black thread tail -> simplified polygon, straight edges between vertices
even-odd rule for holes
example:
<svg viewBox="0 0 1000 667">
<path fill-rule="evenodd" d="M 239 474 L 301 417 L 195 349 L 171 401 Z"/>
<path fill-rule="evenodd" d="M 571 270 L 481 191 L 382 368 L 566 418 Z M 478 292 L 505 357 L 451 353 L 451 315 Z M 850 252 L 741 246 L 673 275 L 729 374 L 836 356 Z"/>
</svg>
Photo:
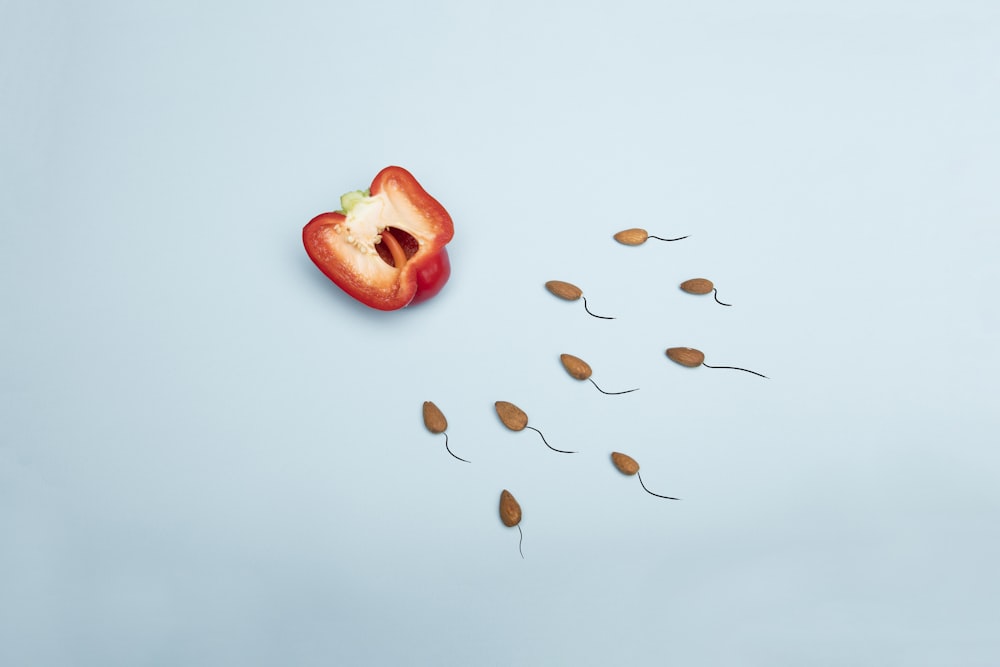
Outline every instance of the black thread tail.
<svg viewBox="0 0 1000 667">
<path fill-rule="evenodd" d="M 535 428 L 530 426 L 525 426 L 539 434 L 544 444 L 549 448 L 554 451 L 561 453 L 565 453 L 569 454 L 578 453 L 574 451 L 570 451 L 560 450 L 553 447 L 546 441 L 543 434 L 539 430 Z"/>
<path fill-rule="evenodd" d="M 666 499 L 676 500 L 680 500 L 680 498 L 666 496 L 654 493 L 647 488 L 641 479 L 641 475 L 637 472 L 636 474 L 639 479 L 640 483 L 645 491 L 650 494 L 654 496 Z"/>
<path fill-rule="evenodd" d="M 651 235 L 648 238 L 656 239 L 661 241 L 670 242 L 682 240 L 689 237 L 686 235 L 681 237 L 669 239 Z"/>
<path fill-rule="evenodd" d="M 595 318 L 612 320 L 616 318 L 613 317 L 597 315 L 590 311 L 587 305 L 586 298 L 582 296 L 582 298 L 586 312 Z"/>
<path fill-rule="evenodd" d="M 469 463 L 471 462 L 458 456 L 453 453 L 449 446 L 448 441 L 448 436 L 446 432 L 444 433 L 446 440 L 445 444 L 447 452 L 455 458 L 461 461 Z"/>
<path fill-rule="evenodd" d="M 713 295 L 717 303 L 724 306 L 732 306 L 732 304 L 724 303 L 720 301 L 717 295 L 717 289 L 713 289 Z"/>
<path fill-rule="evenodd" d="M 520 524 L 516 524 L 520 534 L 519 543 L 519 552 L 522 558 L 523 559 L 525 558 L 524 557 L 522 549 L 523 535 L 523 531 L 521 529 Z"/>
<path fill-rule="evenodd" d="M 762 374 L 754 371 L 742 368 L 737 367 L 725 366 L 711 366 L 703 362 L 703 366 L 713 369 L 729 369 L 742 371 L 750 373 L 769 380 L 768 376 Z"/>
<path fill-rule="evenodd" d="M 616 392 L 611 392 L 605 391 L 599 387 L 596 383 L 592 378 L 587 379 L 602 393 L 608 395 L 618 395 L 630 393 L 638 390 L 638 388 L 624 391 Z"/>
</svg>

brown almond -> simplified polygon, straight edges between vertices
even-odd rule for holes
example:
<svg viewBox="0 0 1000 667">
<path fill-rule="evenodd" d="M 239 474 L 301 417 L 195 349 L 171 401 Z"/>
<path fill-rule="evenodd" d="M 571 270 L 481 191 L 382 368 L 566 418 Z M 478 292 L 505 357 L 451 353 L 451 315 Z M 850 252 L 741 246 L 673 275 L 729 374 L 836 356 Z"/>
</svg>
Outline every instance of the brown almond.
<svg viewBox="0 0 1000 667">
<path fill-rule="evenodd" d="M 626 475 L 635 475 L 639 470 L 639 464 L 632 458 L 624 454 L 617 452 L 612 452 L 611 458 L 616 468 L 622 473 Z"/>
<path fill-rule="evenodd" d="M 496 401 L 495 408 L 499 418 L 506 427 L 514 431 L 521 431 L 527 426 L 528 420 L 527 414 L 515 405 L 505 401 Z"/>
<path fill-rule="evenodd" d="M 554 295 L 565 300 L 572 301 L 579 299 L 582 295 L 582 290 L 576 286 L 570 283 L 556 280 L 545 282 L 546 289 Z"/>
<path fill-rule="evenodd" d="M 577 380 L 585 380 L 591 377 L 592 373 L 591 367 L 584 361 L 572 355 L 566 354 L 561 354 L 560 359 L 562 364 L 568 373 Z"/>
<path fill-rule="evenodd" d="M 499 505 L 499 512 L 501 520 L 506 527 L 513 527 L 520 523 L 522 516 L 521 508 L 519 504 L 510 492 L 505 489 L 501 493 Z"/>
<path fill-rule="evenodd" d="M 432 401 L 425 401 L 423 404 L 423 418 L 426 428 L 431 432 L 437 434 L 444 432 L 447 428 L 447 420 L 439 408 Z"/>
<path fill-rule="evenodd" d="M 696 367 L 701 365 L 704 361 L 705 357 L 704 353 L 694 348 L 681 347 L 666 349 L 666 356 L 673 361 L 681 365 L 688 367 Z"/>
<path fill-rule="evenodd" d="M 614 239 L 620 243 L 627 245 L 634 246 L 643 244 L 649 237 L 648 231 L 640 228 L 631 228 L 619 232 L 614 235 Z"/>
<path fill-rule="evenodd" d="M 714 288 L 714 284 L 710 280 L 702 278 L 695 278 L 682 282 L 680 285 L 680 289 L 685 292 L 692 294 L 701 295 L 708 294 L 712 292 Z"/>
</svg>

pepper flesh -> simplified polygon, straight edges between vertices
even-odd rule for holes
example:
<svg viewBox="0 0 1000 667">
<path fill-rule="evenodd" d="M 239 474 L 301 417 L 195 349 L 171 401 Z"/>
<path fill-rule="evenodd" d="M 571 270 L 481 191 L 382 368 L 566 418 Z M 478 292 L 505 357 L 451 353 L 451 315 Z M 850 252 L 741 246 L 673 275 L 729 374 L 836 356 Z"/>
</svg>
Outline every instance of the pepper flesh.
<svg viewBox="0 0 1000 667">
<path fill-rule="evenodd" d="M 368 192 L 352 192 L 341 198 L 345 210 L 319 214 L 303 228 L 303 243 L 308 255 L 322 272 L 349 295 L 371 307 L 382 310 L 395 310 L 430 297 L 439 291 L 450 275 L 450 266 L 444 246 L 453 238 L 453 224 L 450 216 L 437 200 L 430 196 L 407 170 L 392 165 L 378 172 Z"/>
</svg>

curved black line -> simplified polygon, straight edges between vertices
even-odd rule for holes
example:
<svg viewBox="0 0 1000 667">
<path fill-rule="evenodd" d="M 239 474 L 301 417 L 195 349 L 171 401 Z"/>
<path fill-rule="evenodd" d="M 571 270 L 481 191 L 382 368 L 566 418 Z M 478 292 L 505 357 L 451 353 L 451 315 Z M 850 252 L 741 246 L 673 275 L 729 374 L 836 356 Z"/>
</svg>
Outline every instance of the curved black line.
<svg viewBox="0 0 1000 667">
<path fill-rule="evenodd" d="M 523 536 L 523 532 L 520 527 L 519 522 L 517 525 L 520 534 L 519 545 L 519 552 L 522 558 L 523 560 L 524 558 L 522 548 Z"/>
<path fill-rule="evenodd" d="M 565 453 L 569 454 L 578 453 L 574 451 L 570 451 L 560 450 L 555 448 L 548 444 L 543 434 L 539 430 L 535 428 L 530 426 L 525 427 L 533 430 L 541 436 L 543 442 L 546 446 L 554 451 L 561 453 Z"/>
<path fill-rule="evenodd" d="M 732 306 L 732 304 L 729 304 L 721 302 L 718 298 L 717 293 L 717 289 L 713 289 L 713 295 L 717 303 L 724 306 Z"/>
<path fill-rule="evenodd" d="M 644 490 L 654 496 L 666 499 L 679 500 L 679 498 L 666 496 L 654 493 L 649 490 L 644 484 L 641 479 L 641 475 L 637 472 L 636 474 Z"/>
<path fill-rule="evenodd" d="M 656 236 L 651 235 L 647 238 L 650 238 L 668 242 L 683 240 L 689 237 L 686 235 L 681 237 L 670 239 L 663 238 Z"/>
<path fill-rule="evenodd" d="M 447 451 L 455 458 L 461 461 L 465 462 L 470 463 L 470 461 L 457 456 L 450 450 L 448 443 L 448 436 L 446 432 L 444 433 L 446 439 L 445 446 Z"/>
<path fill-rule="evenodd" d="M 618 395 L 630 393 L 638 390 L 638 388 L 624 391 L 616 392 L 611 392 L 605 391 L 598 386 L 595 381 L 591 378 L 586 378 L 602 393 L 608 395 Z"/>
<path fill-rule="evenodd" d="M 737 367 L 725 366 L 711 366 L 703 362 L 703 366 L 714 369 L 729 369 L 738 370 L 750 373 L 761 377 L 766 379 L 770 379 L 768 377 L 760 373 L 750 370 L 742 368 Z"/>
<path fill-rule="evenodd" d="M 586 297 L 581 297 L 583 301 L 586 312 L 595 318 L 612 320 L 617 318 L 607 316 L 603 316 L 597 315 L 591 312 L 587 306 Z"/>
</svg>

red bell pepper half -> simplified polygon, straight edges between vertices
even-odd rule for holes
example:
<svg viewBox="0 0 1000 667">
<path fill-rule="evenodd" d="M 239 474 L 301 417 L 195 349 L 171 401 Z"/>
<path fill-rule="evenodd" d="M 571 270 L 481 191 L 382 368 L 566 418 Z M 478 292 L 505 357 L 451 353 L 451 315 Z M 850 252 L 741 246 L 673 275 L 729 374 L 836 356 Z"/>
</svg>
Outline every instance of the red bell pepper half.
<svg viewBox="0 0 1000 667">
<path fill-rule="evenodd" d="M 369 190 L 350 192 L 341 197 L 342 210 L 317 215 L 303 228 L 303 241 L 307 254 L 323 273 L 352 297 L 371 307 L 382 310 L 393 310 L 428 299 L 439 292 L 450 276 L 450 263 L 444 246 L 453 238 L 453 224 L 450 216 L 437 200 L 430 196 L 406 169 L 390 165 L 376 175 Z"/>
</svg>

